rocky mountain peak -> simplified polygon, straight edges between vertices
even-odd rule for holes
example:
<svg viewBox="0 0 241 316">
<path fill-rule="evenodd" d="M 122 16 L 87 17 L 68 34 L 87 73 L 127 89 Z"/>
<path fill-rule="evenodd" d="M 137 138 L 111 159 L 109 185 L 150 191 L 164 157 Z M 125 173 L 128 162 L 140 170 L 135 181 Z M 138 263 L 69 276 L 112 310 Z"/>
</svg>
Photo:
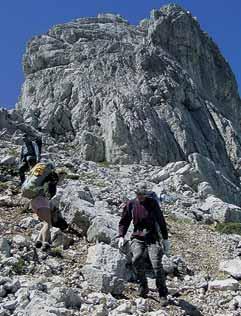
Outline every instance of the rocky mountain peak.
<svg viewBox="0 0 241 316">
<path fill-rule="evenodd" d="M 232 181 L 237 183 L 236 164 L 240 157 L 240 134 L 241 104 L 235 79 L 230 67 L 221 54 L 217 46 L 207 34 L 202 31 L 198 22 L 190 13 L 175 5 L 169 5 L 151 12 L 151 18 L 141 21 L 138 26 L 131 25 L 120 16 L 111 14 L 100 14 L 96 17 L 78 19 L 66 24 L 55 26 L 43 35 L 34 37 L 29 43 L 24 56 L 23 64 L 26 77 L 17 109 L 25 121 L 36 129 L 60 141 L 73 143 L 82 158 L 89 160 L 117 163 L 145 163 L 165 166 L 169 161 L 188 160 L 189 155 L 197 153 L 208 159 Z"/>
<path fill-rule="evenodd" d="M 218 47 L 208 35 L 207 33 L 203 32 L 196 18 L 193 18 L 190 12 L 184 10 L 177 5 L 170 5 L 162 8 L 158 11 L 155 10 L 153 27 L 149 28 L 149 36 L 155 45 L 159 45 L 166 50 L 178 60 L 191 76 L 195 78 L 195 82 L 203 94 L 214 99 L 219 98 L 225 101 L 232 95 L 238 96 L 237 85 L 230 67 L 221 54 Z M 232 82 L 232 86 L 228 86 L 223 83 L 228 82 Z M 222 77 L 221 78 L 219 71 L 223 67 Z M 212 76 L 208 73 L 212 68 Z M 211 96 L 210 92 L 214 92 Z"/>
</svg>

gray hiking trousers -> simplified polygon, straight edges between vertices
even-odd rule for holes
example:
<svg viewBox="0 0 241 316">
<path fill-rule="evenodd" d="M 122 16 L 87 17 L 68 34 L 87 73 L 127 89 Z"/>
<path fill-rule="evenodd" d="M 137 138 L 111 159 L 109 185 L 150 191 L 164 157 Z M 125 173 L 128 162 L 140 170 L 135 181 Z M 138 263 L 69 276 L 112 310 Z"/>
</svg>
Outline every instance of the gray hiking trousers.
<svg viewBox="0 0 241 316">
<path fill-rule="evenodd" d="M 145 273 L 144 256 L 146 251 L 147 251 L 150 259 L 155 276 L 156 280 L 156 286 L 160 296 L 167 296 L 168 292 L 166 285 L 166 279 L 165 274 L 162 263 L 163 251 L 162 247 L 158 241 L 152 243 L 148 243 L 144 241 L 141 241 L 137 239 L 133 239 L 131 243 L 132 261 L 133 267 L 135 268 L 137 276 L 140 282 L 140 286 L 147 287 L 147 281 Z"/>
</svg>

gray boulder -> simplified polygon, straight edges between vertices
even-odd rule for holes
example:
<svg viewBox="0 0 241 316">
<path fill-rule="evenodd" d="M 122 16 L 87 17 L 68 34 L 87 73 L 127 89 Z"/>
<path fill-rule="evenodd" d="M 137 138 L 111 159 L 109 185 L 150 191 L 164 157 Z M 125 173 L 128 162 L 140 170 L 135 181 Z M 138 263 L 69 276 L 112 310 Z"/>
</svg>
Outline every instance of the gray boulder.
<svg viewBox="0 0 241 316">
<path fill-rule="evenodd" d="M 72 238 L 70 238 L 58 228 L 53 228 L 55 227 L 51 228 L 51 237 L 52 245 L 55 247 L 63 247 L 63 249 L 65 249 L 70 248 L 68 247 L 74 243 L 72 242 L 74 242 Z"/>
<path fill-rule="evenodd" d="M 241 261 L 238 257 L 238 259 L 229 260 L 225 261 L 222 261 L 219 266 L 219 270 L 227 273 L 233 277 L 238 280 L 241 280 Z"/>
<path fill-rule="evenodd" d="M 49 292 L 50 296 L 56 300 L 57 304 L 63 302 L 65 308 L 70 308 L 74 309 L 75 308 L 79 309 L 81 306 L 81 299 L 78 290 L 75 290 L 71 288 L 58 288 L 58 287 Z"/>
<path fill-rule="evenodd" d="M 12 312 L 16 309 L 17 303 L 17 301 L 15 300 L 8 300 L 7 302 L 3 304 L 3 308 L 11 312 Z"/>
<path fill-rule="evenodd" d="M 87 187 L 81 186 L 79 182 L 75 181 L 69 181 L 63 189 L 59 190 L 57 194 L 51 201 L 52 205 L 59 208 L 61 211 L 61 213 L 65 219 L 69 224 L 75 225 L 81 229 L 85 235 L 90 225 L 93 218 L 98 214 L 98 210 L 94 206 L 94 201 L 90 191 Z"/>
<path fill-rule="evenodd" d="M 220 198 L 227 202 L 240 205 L 241 200 L 240 190 L 237 181 L 234 177 L 230 179 L 231 174 L 226 174 L 225 170 L 217 167 L 213 161 L 206 157 L 202 155 L 196 153 L 191 155 L 190 155 L 188 159 L 195 170 L 200 174 L 203 181 L 209 183 L 215 195 Z"/>
<path fill-rule="evenodd" d="M 96 245 L 89 248 L 88 253 L 86 264 L 82 269 L 82 272 L 85 278 L 97 291 L 101 291 L 105 293 L 109 293 L 118 295 L 122 293 L 124 289 L 124 280 L 128 277 L 128 273 L 126 269 L 126 259 L 124 255 L 120 254 L 118 250 L 108 245 L 100 243 Z"/>
<path fill-rule="evenodd" d="M 39 291 L 36 291 L 29 303 L 26 307 L 24 311 L 26 316 L 33 316 L 31 315 L 40 316 L 55 316 L 56 314 L 51 312 L 51 311 L 54 307 L 55 301 L 53 298 L 50 299 L 47 294 Z"/>
<path fill-rule="evenodd" d="M 13 242 L 18 248 L 23 247 L 27 247 L 30 243 L 30 241 L 23 235 L 14 235 L 12 239 Z"/>
<path fill-rule="evenodd" d="M 68 181 L 62 189 L 58 190 L 57 194 L 51 201 L 52 206 L 56 207 L 60 209 L 62 215 L 68 223 L 74 226 L 79 228 L 83 235 L 87 235 L 89 241 L 103 241 L 110 244 L 114 240 L 117 233 L 116 231 L 118 223 L 118 218 L 110 213 L 110 210 L 104 207 L 94 204 L 94 200 L 92 195 L 88 187 L 83 186 L 77 181 Z"/>
<path fill-rule="evenodd" d="M 117 228 L 118 230 L 119 217 L 109 214 L 105 216 L 97 216 L 93 221 L 87 232 L 87 238 L 89 242 L 94 242 L 98 241 L 99 242 L 103 242 L 109 244 L 114 244 L 118 241 L 117 238 L 118 233 Z"/>
<path fill-rule="evenodd" d="M 17 292 L 20 288 L 21 287 L 20 282 L 19 280 L 11 280 L 13 281 L 8 281 L 4 284 L 4 288 L 8 293 L 12 293 L 13 294 Z"/>
<path fill-rule="evenodd" d="M 0 238 L 0 256 L 3 256 L 7 258 L 11 256 L 10 251 L 11 251 L 11 247 L 9 241 L 5 238 Z"/>
<path fill-rule="evenodd" d="M 94 217 L 98 215 L 98 211 L 94 206 L 94 205 L 86 201 L 80 199 L 75 201 L 71 200 L 65 200 L 63 196 L 63 198 L 60 203 L 60 207 L 63 211 L 62 210 L 62 214 L 67 223 L 76 226 L 81 229 L 83 234 L 86 235 L 88 228 L 89 228 Z"/>
<path fill-rule="evenodd" d="M 34 315 L 39 316 L 46 316 L 67 315 L 71 315 L 71 309 L 80 309 L 81 305 L 81 299 L 78 290 L 72 289 L 70 288 L 56 287 L 48 293 L 43 292 L 38 290 L 33 291 L 29 297 L 30 301 L 24 310 L 26 316 L 30 316 Z"/>
<path fill-rule="evenodd" d="M 82 184 L 76 181 L 71 181 L 71 180 L 67 182 L 64 187 L 64 191 L 60 193 L 62 194 L 60 195 L 65 195 L 65 198 L 68 194 L 69 198 L 70 201 L 70 199 L 72 200 L 76 198 L 79 200 L 81 200 L 80 199 L 88 202 L 92 204 L 94 204 L 94 200 L 92 195 L 88 187 L 86 186 L 80 185 Z"/>
<path fill-rule="evenodd" d="M 189 164 L 185 161 L 179 161 L 177 162 L 173 162 L 168 164 L 157 173 L 156 172 L 156 171 L 152 174 L 151 179 L 153 182 L 157 183 L 157 184 L 166 180 L 172 176 L 179 170 L 188 165 Z"/>
<path fill-rule="evenodd" d="M 209 282 L 208 286 L 209 290 L 227 291 L 229 290 L 234 291 L 239 289 L 239 282 L 237 280 L 231 279 L 227 279 L 223 280 L 216 280 Z"/>
<path fill-rule="evenodd" d="M 19 224 L 21 228 L 22 228 L 26 229 L 33 228 L 38 224 L 39 224 L 39 220 L 32 218 L 34 217 L 28 216 L 30 217 L 27 217 L 21 220 Z"/>
<path fill-rule="evenodd" d="M 13 166 L 17 164 L 16 157 L 12 156 L 8 156 L 6 157 L 2 159 L 1 158 L 0 165 L 7 166 Z"/>
<path fill-rule="evenodd" d="M 226 203 L 224 202 L 220 199 L 213 196 L 209 196 L 205 201 L 205 202 L 197 206 L 202 211 L 206 213 L 209 213 L 215 221 L 222 222 L 240 222 L 241 220 L 241 208 L 235 205 Z"/>
<path fill-rule="evenodd" d="M 154 189 L 160 194 L 164 191 L 172 191 L 184 193 L 185 191 L 196 192 L 200 198 L 204 199 L 212 195 L 216 196 L 229 203 L 240 205 L 241 199 L 240 189 L 234 178 L 230 180 L 225 173 L 224 169 L 218 170 L 214 162 L 208 158 L 198 153 L 195 153 L 188 156 L 189 163 L 184 161 L 179 161 L 174 163 L 170 163 L 160 170 L 159 173 L 153 173 L 150 178 L 154 182 L 158 184 Z"/>
<path fill-rule="evenodd" d="M 0 297 L 2 298 L 6 296 L 7 292 L 3 286 L 1 284 L 0 289 Z"/>
<path fill-rule="evenodd" d="M 198 195 L 199 193 L 200 198 L 206 198 L 211 195 L 214 195 L 214 191 L 210 184 L 207 182 L 202 182 L 200 183 L 199 184 L 197 189 L 198 191 Z"/>
</svg>

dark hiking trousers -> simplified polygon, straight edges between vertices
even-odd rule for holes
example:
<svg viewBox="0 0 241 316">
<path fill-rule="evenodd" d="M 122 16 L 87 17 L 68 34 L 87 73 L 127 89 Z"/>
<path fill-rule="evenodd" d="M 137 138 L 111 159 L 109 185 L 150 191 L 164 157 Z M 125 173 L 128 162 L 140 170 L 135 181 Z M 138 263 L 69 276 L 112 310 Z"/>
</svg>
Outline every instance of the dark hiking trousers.
<svg viewBox="0 0 241 316">
<path fill-rule="evenodd" d="M 132 263 L 136 271 L 137 276 L 140 282 L 140 286 L 147 288 L 147 281 L 145 273 L 144 260 L 144 255 L 147 250 L 153 270 L 155 275 L 156 281 L 156 286 L 160 296 L 167 296 L 168 292 L 166 285 L 166 279 L 162 264 L 163 251 L 162 247 L 158 241 L 150 243 L 136 239 L 133 239 L 131 243 Z"/>
</svg>

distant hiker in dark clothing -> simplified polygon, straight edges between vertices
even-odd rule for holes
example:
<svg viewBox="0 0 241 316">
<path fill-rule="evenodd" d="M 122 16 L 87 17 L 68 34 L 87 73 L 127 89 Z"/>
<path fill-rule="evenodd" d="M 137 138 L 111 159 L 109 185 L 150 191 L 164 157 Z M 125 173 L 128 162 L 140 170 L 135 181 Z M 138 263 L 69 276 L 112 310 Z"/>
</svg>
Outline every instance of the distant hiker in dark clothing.
<svg viewBox="0 0 241 316">
<path fill-rule="evenodd" d="M 28 134 L 24 134 L 23 139 L 24 143 L 21 150 L 20 163 L 19 172 L 21 184 L 25 181 L 25 173 L 38 163 L 40 160 L 40 152 L 39 147 L 36 142 L 32 141 L 30 136 Z"/>
<path fill-rule="evenodd" d="M 165 275 L 162 264 L 163 251 L 168 254 L 170 245 L 168 239 L 168 233 L 166 223 L 157 201 L 148 195 L 148 191 L 145 184 L 141 184 L 136 190 L 136 199 L 128 201 L 124 207 L 122 217 L 119 223 L 119 248 L 122 248 L 124 244 L 124 237 L 126 234 L 131 223 L 133 221 L 134 229 L 131 237 L 131 241 L 132 263 L 136 271 L 136 273 L 140 283 L 139 290 L 139 295 L 145 297 L 149 291 L 143 263 L 144 254 L 147 250 L 155 275 L 157 287 L 161 301 L 161 305 L 164 306 L 167 304 L 167 297 L 168 291 L 167 289 Z"/>
</svg>

